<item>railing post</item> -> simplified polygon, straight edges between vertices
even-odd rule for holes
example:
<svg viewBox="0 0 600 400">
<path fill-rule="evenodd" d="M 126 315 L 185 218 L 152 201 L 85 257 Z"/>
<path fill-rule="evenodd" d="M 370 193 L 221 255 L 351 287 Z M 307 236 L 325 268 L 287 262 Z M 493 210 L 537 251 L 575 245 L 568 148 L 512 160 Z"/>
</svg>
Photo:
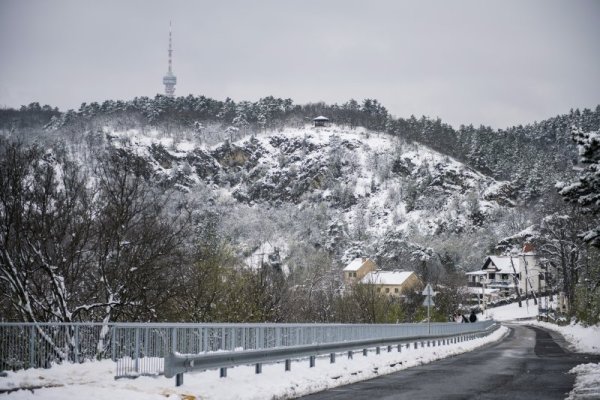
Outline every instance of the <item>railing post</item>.
<svg viewBox="0 0 600 400">
<path fill-rule="evenodd" d="M 171 330 L 171 353 L 175 353 L 177 350 L 177 328 L 173 327 Z"/>
<path fill-rule="evenodd" d="M 290 359 L 286 359 L 285 362 L 285 371 L 290 371 L 291 369 L 291 361 Z"/>
<path fill-rule="evenodd" d="M 113 362 L 116 362 L 117 361 L 116 356 L 116 334 L 117 326 L 115 325 L 113 325 L 111 335 L 111 358 Z"/>
<path fill-rule="evenodd" d="M 176 382 L 176 386 L 180 386 L 183 385 L 183 373 L 179 373 L 175 375 Z"/>
<path fill-rule="evenodd" d="M 257 374 L 261 374 L 262 372 L 262 364 L 260 363 L 256 363 L 255 366 L 255 373 Z"/>
<path fill-rule="evenodd" d="M 35 362 L 35 327 L 33 324 L 30 328 L 29 349 L 29 366 L 30 368 L 34 368 L 36 367 Z"/>
<path fill-rule="evenodd" d="M 315 358 L 317 357 L 313 356 L 310 356 L 309 359 L 309 367 L 311 368 L 315 367 Z"/>
<path fill-rule="evenodd" d="M 74 356 L 74 361 L 75 363 L 79 363 L 79 326 L 75 324 L 74 331 L 74 350 L 73 348 Z"/>
<path fill-rule="evenodd" d="M 149 339 L 150 341 L 149 334 L 149 328 L 146 327 L 144 330 L 144 338 L 143 355 L 147 357 L 149 356 L 148 345 L 149 347 Z"/>
<path fill-rule="evenodd" d="M 140 341 L 140 333 L 139 328 L 135 328 L 135 351 L 134 355 L 135 359 L 135 371 L 139 373 L 139 361 Z"/>
<path fill-rule="evenodd" d="M 335 363 L 336 355 L 336 353 L 332 352 L 334 353 L 330 353 L 330 363 Z"/>
</svg>

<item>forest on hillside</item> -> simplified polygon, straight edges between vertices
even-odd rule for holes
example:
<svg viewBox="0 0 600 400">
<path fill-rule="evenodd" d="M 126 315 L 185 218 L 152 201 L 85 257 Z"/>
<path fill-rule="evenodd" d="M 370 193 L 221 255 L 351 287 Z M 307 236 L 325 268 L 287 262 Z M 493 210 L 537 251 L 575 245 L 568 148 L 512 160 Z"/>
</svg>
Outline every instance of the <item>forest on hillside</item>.
<svg viewBox="0 0 600 400">
<path fill-rule="evenodd" d="M 348 232 L 344 223 L 337 223 L 330 203 L 313 202 L 303 209 L 280 199 L 265 200 L 253 205 L 219 204 L 210 185 L 203 183 L 185 191 L 170 181 L 157 181 L 146 159 L 106 142 L 105 126 L 121 131 L 154 129 L 171 136 L 193 137 L 210 147 L 269 131 L 302 126 L 319 114 L 350 130 L 361 127 L 397 138 L 404 146 L 423 145 L 453 158 L 479 172 L 504 183 L 503 212 L 496 216 L 477 215 L 479 199 L 473 198 L 468 229 L 439 233 L 425 237 L 386 237 L 385 243 L 428 281 L 435 279 L 440 289 L 435 316 L 442 321 L 465 302 L 459 291 L 468 257 L 480 257 L 471 244 L 485 236 L 491 243 L 479 244 L 477 250 L 506 254 L 522 247 L 525 242 L 534 243 L 547 268 L 555 270 L 555 287 L 568 294 L 572 315 L 589 324 L 600 319 L 600 108 L 580 110 L 529 125 L 496 130 L 468 125 L 455 129 L 439 120 L 425 117 L 394 118 L 377 100 L 349 101 L 341 105 L 314 104 L 296 105 L 291 100 L 267 97 L 255 102 L 218 101 L 201 96 L 172 98 L 160 97 L 84 104 L 77 110 L 63 111 L 33 103 L 18 110 L 0 109 L 0 313 L 5 320 L 44 321 L 177 321 L 376 322 L 419 321 L 424 317 L 419 294 L 407 293 L 408 301 L 398 301 L 377 293 L 368 285 L 360 285 L 350 292 L 341 289 L 342 246 L 355 248 L 357 257 L 368 239 L 362 232 Z M 274 234 L 285 228 L 296 239 L 283 260 L 273 253 L 261 269 L 246 268 L 239 238 Z M 389 174 L 401 174 L 406 165 L 400 160 L 389 160 Z M 349 166 L 333 152 L 331 163 L 341 175 Z M 339 198 L 335 204 L 342 211 L 346 205 Z M 330 178 L 331 189 L 341 187 Z M 243 226 L 231 222 L 238 216 Z M 233 172 L 225 179 L 238 179 Z"/>
</svg>

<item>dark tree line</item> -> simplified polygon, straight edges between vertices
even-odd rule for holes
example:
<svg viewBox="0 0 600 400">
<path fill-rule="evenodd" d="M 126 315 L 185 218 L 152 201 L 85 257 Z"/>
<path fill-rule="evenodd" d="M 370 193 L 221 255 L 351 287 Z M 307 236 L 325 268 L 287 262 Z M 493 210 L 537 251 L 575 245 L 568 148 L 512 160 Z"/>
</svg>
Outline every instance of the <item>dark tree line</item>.
<svg viewBox="0 0 600 400">
<path fill-rule="evenodd" d="M 496 130 L 485 126 L 461 125 L 457 130 L 438 119 L 423 117 L 393 118 L 384 106 L 374 99 L 366 99 L 361 102 L 352 99 L 342 104 L 311 103 L 304 105 L 293 104 L 291 99 L 266 97 L 254 102 L 244 101 L 235 103 L 231 98 L 221 101 L 201 96 L 192 96 L 171 98 L 157 94 L 155 98 L 139 97 L 129 101 L 105 101 L 101 103 L 83 103 L 77 111 L 71 110 L 59 114 L 56 109 L 34 103 L 19 110 L 0 110 L 0 128 L 44 122 L 50 127 L 84 131 L 97 119 L 101 124 L 108 121 L 122 128 L 152 126 L 171 131 L 197 129 L 207 123 L 216 123 L 248 133 L 306 123 L 316 116 L 324 114 L 335 122 L 352 128 L 360 126 L 402 137 L 407 140 L 421 143 L 455 158 L 473 168 L 500 180 L 511 181 L 518 196 L 526 201 L 535 201 L 558 181 L 567 179 L 571 175 L 571 168 L 577 161 L 576 147 L 571 138 L 571 129 L 576 128 L 586 132 L 600 129 L 600 105 L 594 109 L 574 110 L 567 114 L 529 125 Z"/>
</svg>

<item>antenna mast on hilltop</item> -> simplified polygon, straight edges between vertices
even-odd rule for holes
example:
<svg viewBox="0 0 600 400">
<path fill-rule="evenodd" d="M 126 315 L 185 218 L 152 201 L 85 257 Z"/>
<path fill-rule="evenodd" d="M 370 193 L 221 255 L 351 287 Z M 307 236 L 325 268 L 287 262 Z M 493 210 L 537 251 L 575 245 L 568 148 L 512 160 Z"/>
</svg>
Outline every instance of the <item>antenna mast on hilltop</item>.
<svg viewBox="0 0 600 400">
<path fill-rule="evenodd" d="M 163 78 L 163 83 L 165 86 L 165 95 L 168 97 L 174 97 L 175 89 L 175 85 L 177 81 L 175 76 L 172 71 L 172 35 L 171 22 L 170 20 L 169 29 L 169 38 L 168 61 L 168 70 L 167 74 Z"/>
</svg>

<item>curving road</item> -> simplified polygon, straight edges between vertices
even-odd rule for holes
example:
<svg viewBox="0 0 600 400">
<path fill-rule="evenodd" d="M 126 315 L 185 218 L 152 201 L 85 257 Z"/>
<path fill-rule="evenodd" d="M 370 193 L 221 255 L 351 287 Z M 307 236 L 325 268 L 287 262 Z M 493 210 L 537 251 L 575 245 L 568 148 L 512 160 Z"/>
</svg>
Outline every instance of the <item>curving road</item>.
<svg viewBox="0 0 600 400">
<path fill-rule="evenodd" d="M 509 334 L 504 340 L 464 354 L 366 381 L 337 388 L 303 397 L 306 400 L 333 400 L 350 399 L 354 400 L 405 399 L 442 399 L 446 400 L 463 399 L 564 399 L 573 387 L 575 376 L 566 372 L 579 363 L 600 362 L 600 356 L 570 352 L 561 336 L 536 327 L 513 325 Z"/>
</svg>

